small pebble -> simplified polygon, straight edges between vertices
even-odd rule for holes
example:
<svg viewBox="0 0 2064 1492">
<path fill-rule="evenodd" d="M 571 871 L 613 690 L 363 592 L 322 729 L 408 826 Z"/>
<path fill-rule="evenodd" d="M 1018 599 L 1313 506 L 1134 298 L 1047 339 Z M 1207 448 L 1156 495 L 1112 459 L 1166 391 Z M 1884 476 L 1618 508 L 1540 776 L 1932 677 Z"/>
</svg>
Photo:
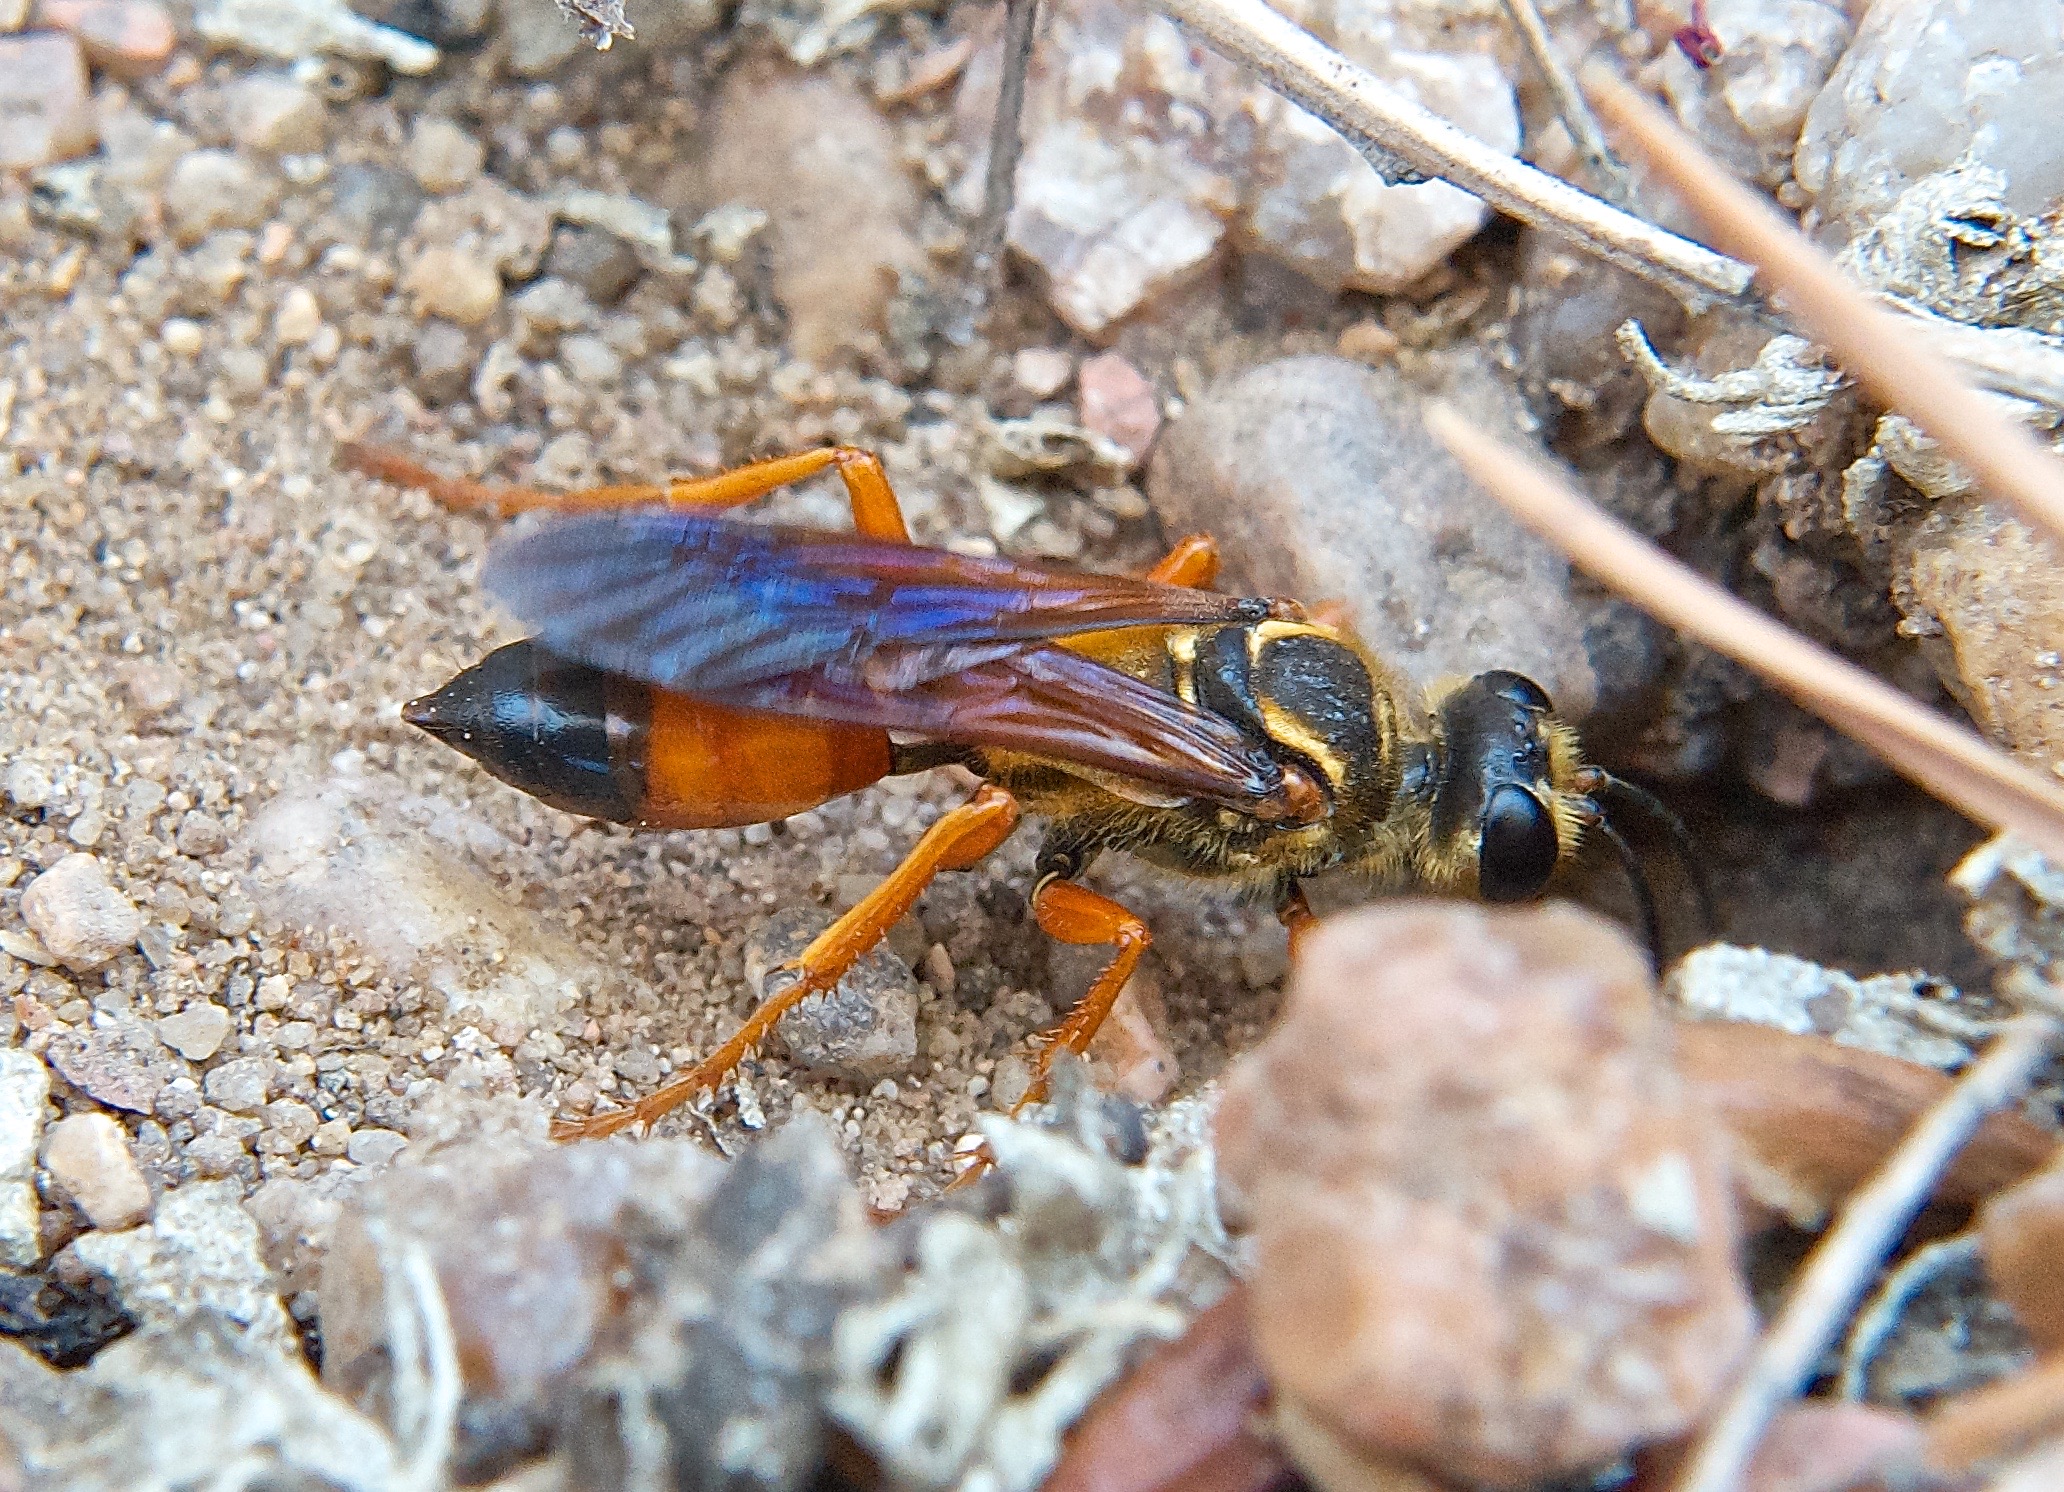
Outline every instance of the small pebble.
<svg viewBox="0 0 2064 1492">
<path fill-rule="evenodd" d="M 229 150 L 205 149 L 188 152 L 172 169 L 165 186 L 163 200 L 167 223 L 178 243 L 191 246 L 220 228 L 256 228 L 263 223 L 275 200 L 275 187 L 243 157 Z"/>
<path fill-rule="evenodd" d="M 106 1114 L 88 1113 L 71 1115 L 51 1126 L 42 1143 L 42 1163 L 60 1190 L 74 1202 L 95 1228 L 111 1232 L 135 1226 L 150 1217 L 153 1201 L 150 1189 L 130 1150 L 123 1128 Z"/>
<path fill-rule="evenodd" d="M 346 1155 L 353 1133 L 348 1121 L 341 1117 L 322 1122 L 315 1128 L 310 1141 L 310 1147 L 316 1154 L 331 1157 Z"/>
<path fill-rule="evenodd" d="M 623 361 L 602 337 L 584 333 L 562 338 L 559 350 L 560 361 L 570 379 L 582 387 L 601 387 L 613 384 L 622 376 Z"/>
<path fill-rule="evenodd" d="M 225 102 L 232 138 L 245 149 L 272 154 L 300 153 L 321 150 L 326 138 L 327 108 L 311 88 L 284 74 L 259 72 L 238 79 L 225 90 Z"/>
<path fill-rule="evenodd" d="M 1108 351 L 1085 362 L 1077 375 L 1079 419 L 1084 428 L 1106 438 L 1127 452 L 1135 466 L 1145 459 L 1161 426 L 1160 406 L 1153 385 L 1124 356 Z"/>
<path fill-rule="evenodd" d="M 405 1136 L 390 1130 L 379 1128 L 368 1128 L 351 1131 L 344 1148 L 345 1157 L 356 1165 L 370 1167 L 386 1164 L 407 1147 L 408 1141 Z"/>
<path fill-rule="evenodd" d="M 448 321 L 433 318 L 425 322 L 417 332 L 411 348 L 416 390 L 431 405 L 451 404 L 466 395 L 478 358 L 470 338 L 464 329 Z"/>
<path fill-rule="evenodd" d="M 204 331 L 198 323 L 188 318 L 176 317 L 166 320 L 161 326 L 159 332 L 160 341 L 167 351 L 178 357 L 191 358 L 198 356 L 205 344 Z"/>
<path fill-rule="evenodd" d="M 74 970 L 92 970 L 105 964 L 119 952 L 134 945 L 142 929 L 142 919 L 131 902 L 108 882 L 102 863 L 92 854 L 70 853 L 29 884 L 20 901 L 23 921 L 55 958 Z"/>
<path fill-rule="evenodd" d="M 544 268 L 547 276 L 578 287 L 596 304 L 613 305 L 636 283 L 643 271 L 636 249 L 616 235 L 597 228 L 562 224 L 556 229 Z"/>
<path fill-rule="evenodd" d="M 296 285 L 290 288 L 282 298 L 274 317 L 273 332 L 275 340 L 282 346 L 298 346 L 308 343 L 322 327 L 322 312 L 314 294 L 305 286 Z"/>
<path fill-rule="evenodd" d="M 235 1058 L 209 1071 L 203 1083 L 203 1091 L 210 1102 L 233 1114 L 254 1114 L 265 1105 L 272 1089 L 272 1063 L 263 1056 Z"/>
<path fill-rule="evenodd" d="M 174 836 L 175 846 L 181 854 L 196 859 L 207 859 L 221 854 L 228 844 L 228 833 L 219 820 L 212 815 L 195 810 L 183 815 Z"/>
<path fill-rule="evenodd" d="M 493 265 L 475 254 L 455 247 L 432 247 L 418 256 L 403 279 L 402 288 L 413 298 L 418 316 L 439 316 L 463 326 L 479 325 L 494 313 L 502 297 L 502 283 Z"/>
<path fill-rule="evenodd" d="M 90 152 L 98 139 L 98 128 L 91 106 L 85 60 L 77 39 L 63 33 L 47 32 L 0 37 L 0 170 L 28 170 Z"/>
<path fill-rule="evenodd" d="M 113 76 L 134 82 L 160 71 L 176 46 L 176 32 L 170 12 L 155 0 L 41 0 L 37 8 L 38 25 L 76 36 L 90 63 Z"/>
<path fill-rule="evenodd" d="M 202 1002 L 158 1021 L 157 1029 L 160 1039 L 188 1061 L 204 1062 L 219 1051 L 230 1030 L 231 1018 L 227 1010 L 217 1004 Z"/>
<path fill-rule="evenodd" d="M 443 195 L 460 190 L 479 176 L 485 161 L 485 148 L 481 141 L 450 120 L 425 116 L 417 120 L 411 131 L 405 158 L 408 169 L 419 185 L 432 194 Z"/>
<path fill-rule="evenodd" d="M 1067 352 L 1056 348 L 1034 347 L 1021 349 L 1014 354 L 1012 362 L 1013 381 L 1025 392 L 1038 399 L 1050 398 L 1062 390 L 1074 374 L 1073 360 Z"/>
</svg>

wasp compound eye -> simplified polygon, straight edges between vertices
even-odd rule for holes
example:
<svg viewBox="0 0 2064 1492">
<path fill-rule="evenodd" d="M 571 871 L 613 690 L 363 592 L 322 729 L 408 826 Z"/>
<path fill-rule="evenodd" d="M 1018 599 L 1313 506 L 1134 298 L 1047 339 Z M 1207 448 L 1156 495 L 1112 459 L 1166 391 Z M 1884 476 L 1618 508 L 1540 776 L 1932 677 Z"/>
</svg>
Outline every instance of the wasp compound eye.
<svg viewBox="0 0 2064 1492">
<path fill-rule="evenodd" d="M 1483 814 L 1479 858 L 1479 893 L 1490 902 L 1520 901 L 1538 893 L 1545 885 L 1559 858 L 1559 842 L 1553 818 L 1543 803 L 1529 790 L 1507 783 L 1492 791 Z"/>
</svg>

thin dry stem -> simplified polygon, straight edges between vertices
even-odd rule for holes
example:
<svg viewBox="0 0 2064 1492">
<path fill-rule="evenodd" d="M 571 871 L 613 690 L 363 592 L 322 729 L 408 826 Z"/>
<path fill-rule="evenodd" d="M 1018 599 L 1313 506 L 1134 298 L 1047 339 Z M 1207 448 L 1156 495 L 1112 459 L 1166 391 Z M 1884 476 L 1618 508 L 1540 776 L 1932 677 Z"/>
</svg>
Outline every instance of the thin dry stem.
<svg viewBox="0 0 2064 1492">
<path fill-rule="evenodd" d="M 1477 431 L 1444 406 L 1431 407 L 1426 421 L 1470 475 L 1526 524 L 1566 552 L 1578 566 L 1660 619 L 1754 670 L 1838 729 L 1863 743 L 1916 783 L 1979 822 L 2018 833 L 2064 864 L 2064 786 L 2020 763 L 1971 731 L 1930 711 L 1877 678 L 1816 646 L 1697 574 L 1589 504 L 1542 464 Z"/>
<path fill-rule="evenodd" d="M 1862 1296 L 1872 1276 L 1930 1195 L 1937 1179 L 1988 1114 L 2012 1102 L 2054 1047 L 2059 1028 L 2047 1015 L 2018 1016 L 1942 1101 L 1923 1117 L 1873 1179 L 1851 1197 L 1801 1269 L 1782 1308 L 1723 1407 L 1702 1433 L 1675 1485 L 1674 1492 L 1736 1492 L 1772 1415 L 1806 1385 L 1818 1360 Z"/>
<path fill-rule="evenodd" d="M 1555 100 L 1557 113 L 1569 131 L 1572 141 L 1611 201 L 1620 206 L 1630 206 L 1631 183 L 1623 165 L 1613 156 L 1594 112 L 1558 52 L 1533 0 L 1506 0 L 1507 11 Z"/>
<path fill-rule="evenodd" d="M 1609 262 L 1660 285 L 1694 308 L 1743 295 L 1753 275 L 1746 266 L 1634 217 L 1573 186 L 1498 151 L 1392 89 L 1363 68 L 1340 56 L 1260 0 L 1155 0 L 1162 11 L 1222 54 L 1257 73 L 1269 87 L 1320 117 L 1362 151 L 1387 178 L 1395 178 L 1399 161 L 1425 176 L 1438 176 L 1522 221 L 1566 235 Z"/>
<path fill-rule="evenodd" d="M 1586 85 L 1593 102 L 1639 162 L 1672 188 L 1722 247 L 1757 266 L 1766 288 L 1782 297 L 1786 307 L 1874 397 L 1915 421 L 1989 493 L 2014 501 L 2035 524 L 2064 540 L 2064 464 L 1977 394 L 1898 317 L 1873 301 L 1759 195 L 1735 181 L 1662 111 L 1600 66 L 1586 72 Z"/>
</svg>

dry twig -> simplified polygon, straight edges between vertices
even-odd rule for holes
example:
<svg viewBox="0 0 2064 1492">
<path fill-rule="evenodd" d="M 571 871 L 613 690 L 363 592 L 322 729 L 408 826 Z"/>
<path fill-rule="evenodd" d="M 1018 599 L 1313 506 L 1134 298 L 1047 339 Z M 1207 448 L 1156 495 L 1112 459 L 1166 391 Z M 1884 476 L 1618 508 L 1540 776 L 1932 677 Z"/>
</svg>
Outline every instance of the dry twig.
<svg viewBox="0 0 2064 1492">
<path fill-rule="evenodd" d="M 1985 742 L 1975 732 L 1933 713 L 1891 686 L 1813 644 L 1708 581 L 1584 501 L 1544 465 L 1476 431 L 1450 410 L 1436 405 L 1427 411 L 1428 424 L 1470 474 L 1526 524 L 1568 553 L 1575 563 L 1652 614 L 1761 674 L 1812 712 L 1866 745 L 1912 780 L 1982 824 L 2015 831 L 2064 864 L 2064 787 Z"/>
<path fill-rule="evenodd" d="M 1622 207 L 1631 205 L 1631 183 L 1624 166 L 1612 155 L 1596 117 L 1566 64 L 1554 48 L 1553 41 L 1533 0 L 1506 0 L 1507 10 L 1554 99 L 1558 113 L 1575 146 L 1610 200 Z"/>
<path fill-rule="evenodd" d="M 1517 219 L 1569 236 L 1591 252 L 1636 275 L 1655 282 L 1694 308 L 1743 295 L 1753 275 L 1745 266 L 1622 211 L 1581 190 L 1498 151 L 1397 92 L 1363 68 L 1340 56 L 1260 0 L 1155 0 L 1163 12 L 1225 56 L 1254 71 L 1271 88 L 1320 117 L 1357 147 L 1388 181 L 1439 176 Z"/>
<path fill-rule="evenodd" d="M 1786 307 L 1875 398 L 1913 419 L 1990 492 L 2016 502 L 2033 523 L 2064 540 L 2064 466 L 2023 428 L 2006 419 L 1961 379 L 1898 317 L 1848 281 L 1834 264 L 1757 194 L 1731 178 L 1661 111 L 1600 66 L 1586 72 L 1586 86 L 1595 105 L 1642 164 L 1672 188 L 1720 245 L 1755 265 L 1766 287 L 1783 298 Z"/>
<path fill-rule="evenodd" d="M 1925 1202 L 1937 1178 L 1987 1115 L 2011 1102 L 2056 1044 L 2057 1025 L 2048 1015 L 2025 1015 L 2010 1023 L 1987 1052 L 1964 1073 L 1955 1088 L 1923 1118 L 1875 1178 L 1850 1199 L 1795 1278 L 1784 1305 L 1725 1404 L 1699 1437 L 1673 1492 L 1731 1492 L 1738 1487 L 1772 1414 L 1806 1385 L 1816 1362 L 1860 1299 L 1873 1273 Z"/>
</svg>

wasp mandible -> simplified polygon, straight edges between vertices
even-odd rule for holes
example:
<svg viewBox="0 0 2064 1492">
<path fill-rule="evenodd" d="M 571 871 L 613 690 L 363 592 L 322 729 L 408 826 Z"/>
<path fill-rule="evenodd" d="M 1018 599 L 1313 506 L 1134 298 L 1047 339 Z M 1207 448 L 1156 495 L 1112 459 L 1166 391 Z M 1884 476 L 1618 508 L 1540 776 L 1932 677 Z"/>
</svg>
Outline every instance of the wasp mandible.
<svg viewBox="0 0 2064 1492">
<path fill-rule="evenodd" d="M 891 776 L 958 764 L 983 780 L 975 795 L 934 822 L 895 870 L 786 966 L 798 977 L 765 1000 L 717 1051 L 633 1105 L 557 1126 L 560 1138 L 597 1138 L 658 1117 L 727 1076 L 799 1000 L 828 989 L 908 911 L 937 873 L 970 867 L 1004 843 L 1026 809 L 1047 819 L 1030 900 L 1039 927 L 1058 940 L 1113 950 L 1087 992 L 1045 1041 L 1026 1103 L 1041 1098 L 1055 1053 L 1086 1049 L 1152 939 L 1139 917 L 1080 882 L 1099 853 L 1118 849 L 1186 875 L 1232 883 L 1267 897 L 1294 939 L 1312 918 L 1299 881 L 1332 869 L 1504 903 L 1537 896 L 1594 830 L 1613 847 L 1632 885 L 1651 948 L 1660 948 L 1658 915 L 1638 858 L 1607 815 L 1624 807 L 1664 821 L 1684 854 L 1682 827 L 1647 793 L 1583 761 L 1578 738 L 1537 685 L 1514 672 L 1488 671 L 1423 699 L 1344 630 L 1313 620 L 1297 603 L 1214 593 L 1219 554 L 1209 537 L 1185 537 L 1144 578 L 1095 574 L 914 546 L 878 457 L 859 448 L 827 447 L 703 478 L 552 493 L 444 478 L 393 452 L 352 446 L 347 464 L 464 509 L 555 511 L 556 520 L 493 548 L 486 583 L 536 635 L 501 648 L 404 710 L 404 719 L 460 750 L 502 781 L 570 813 L 654 830 L 738 826 L 781 819 Z M 830 468 L 845 481 L 855 535 L 744 524 L 713 515 Z"/>
</svg>

